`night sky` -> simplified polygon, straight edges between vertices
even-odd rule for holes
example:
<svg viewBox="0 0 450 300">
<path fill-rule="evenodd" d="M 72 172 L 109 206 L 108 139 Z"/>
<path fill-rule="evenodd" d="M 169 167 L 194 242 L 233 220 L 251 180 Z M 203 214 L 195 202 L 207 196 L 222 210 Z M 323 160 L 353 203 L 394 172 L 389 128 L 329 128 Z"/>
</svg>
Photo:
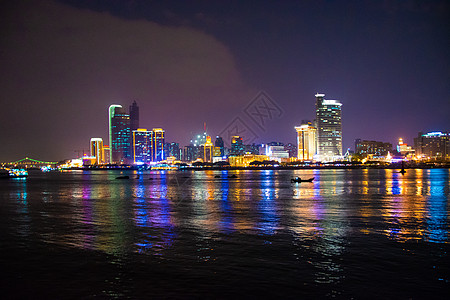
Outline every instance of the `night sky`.
<svg viewBox="0 0 450 300">
<path fill-rule="evenodd" d="M 166 131 L 166 140 L 187 144 L 193 134 L 203 132 L 203 123 L 207 123 L 208 132 L 212 137 L 228 129 L 237 118 L 251 131 L 255 142 L 296 142 L 295 126 L 305 119 L 314 120 L 316 92 L 324 93 L 326 99 L 336 99 L 342 102 L 344 152 L 358 138 L 396 143 L 400 136 L 410 145 L 419 131 L 450 131 L 450 5 L 448 1 L 160 1 L 87 1 L 14 1 L 0 3 L 1 40 L 0 61 L 0 145 L 0 161 L 11 161 L 27 156 L 43 160 L 57 161 L 78 156 L 75 150 L 88 149 L 90 137 L 102 137 L 108 144 L 108 105 L 121 104 L 127 108 L 135 99 L 140 107 L 141 128 L 163 127 Z M 264 91 L 279 110 L 260 126 L 244 112 L 260 91 Z"/>
</svg>

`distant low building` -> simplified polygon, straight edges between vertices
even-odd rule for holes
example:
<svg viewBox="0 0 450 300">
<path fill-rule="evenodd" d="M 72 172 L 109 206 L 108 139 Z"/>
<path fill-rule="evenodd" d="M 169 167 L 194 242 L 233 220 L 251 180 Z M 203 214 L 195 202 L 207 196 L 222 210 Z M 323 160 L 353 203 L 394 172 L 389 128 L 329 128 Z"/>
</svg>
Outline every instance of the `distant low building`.
<svg viewBox="0 0 450 300">
<path fill-rule="evenodd" d="M 228 157 L 228 161 L 231 167 L 248 167 L 252 162 L 257 161 L 261 162 L 270 160 L 269 156 L 263 155 L 246 154 L 244 155 L 236 156 L 232 156 Z"/>
<path fill-rule="evenodd" d="M 280 162 L 289 161 L 289 152 L 285 150 L 284 151 L 284 146 L 267 146 L 266 149 L 266 157 L 267 155 L 270 159 L 271 160 L 275 160 Z"/>
<path fill-rule="evenodd" d="M 414 155 L 415 151 L 411 146 L 409 146 L 405 143 L 404 143 L 402 138 L 399 138 L 399 141 L 397 147 L 397 152 L 404 156 L 413 155 Z"/>
<path fill-rule="evenodd" d="M 392 145 L 391 143 L 375 141 L 356 139 L 355 142 L 355 154 L 361 155 L 361 156 L 365 157 L 368 155 L 380 156 L 384 156 L 388 155 L 388 153 L 392 152 Z"/>
<path fill-rule="evenodd" d="M 437 159 L 450 160 L 450 132 L 431 132 L 424 134 L 421 132 L 419 132 L 417 137 L 414 139 L 414 143 L 416 152 L 416 156 L 425 159 L 431 159 L 435 160 Z"/>
<path fill-rule="evenodd" d="M 295 145 L 291 143 L 288 143 L 284 145 L 284 150 L 289 152 L 289 157 L 297 157 L 298 150 L 296 145 Z"/>
</svg>

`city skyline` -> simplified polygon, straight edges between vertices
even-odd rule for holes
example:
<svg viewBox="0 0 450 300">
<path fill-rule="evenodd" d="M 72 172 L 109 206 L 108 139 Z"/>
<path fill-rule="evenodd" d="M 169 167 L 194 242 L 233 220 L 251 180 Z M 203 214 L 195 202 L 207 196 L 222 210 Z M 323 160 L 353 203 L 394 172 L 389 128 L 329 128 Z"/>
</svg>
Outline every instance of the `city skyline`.
<svg viewBox="0 0 450 300">
<path fill-rule="evenodd" d="M 303 119 L 313 119 L 315 114 L 310 95 L 323 92 L 344 104 L 342 115 L 343 149 L 352 148 L 356 138 L 395 143 L 400 136 L 411 146 L 418 132 L 447 131 L 450 127 L 449 74 L 449 57 L 447 53 L 449 6 L 445 1 L 397 1 L 374 3 L 359 1 L 276 2 L 262 1 L 257 5 L 192 2 L 188 5 L 175 2 L 118 1 L 114 5 L 107 1 L 8 1 L 2 10 L 2 46 L 0 84 L 2 107 L 0 125 L 3 130 L 0 140 L 5 146 L 0 154 L 0 161 L 10 161 L 27 156 L 48 160 L 71 158 L 82 148 L 88 150 L 89 137 L 101 137 L 106 144 L 108 128 L 104 108 L 114 103 L 130 104 L 135 100 L 139 103 L 142 128 L 162 127 L 167 131 L 166 140 L 186 145 L 191 137 L 199 132 L 205 121 L 213 137 L 218 135 L 235 119 L 242 116 L 259 91 L 264 90 L 280 109 L 280 117 L 261 126 L 250 119 L 240 118 L 255 134 L 255 142 L 266 143 L 273 141 L 295 142 L 297 138 L 294 126 L 300 126 Z"/>
</svg>

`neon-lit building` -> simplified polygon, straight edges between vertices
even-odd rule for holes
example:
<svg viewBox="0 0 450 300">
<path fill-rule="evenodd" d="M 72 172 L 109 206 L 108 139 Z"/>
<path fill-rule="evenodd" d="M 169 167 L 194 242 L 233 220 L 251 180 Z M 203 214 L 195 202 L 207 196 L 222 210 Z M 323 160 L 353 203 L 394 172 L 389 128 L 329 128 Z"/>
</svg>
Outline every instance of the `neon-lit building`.
<svg viewBox="0 0 450 300">
<path fill-rule="evenodd" d="M 242 137 L 238 136 L 233 136 L 231 140 L 231 147 L 229 156 L 239 156 L 244 154 L 245 150 Z"/>
<path fill-rule="evenodd" d="M 133 160 L 135 164 L 146 164 L 151 162 L 151 139 L 152 133 L 146 129 L 140 128 L 133 131 Z"/>
<path fill-rule="evenodd" d="M 424 159 L 432 159 L 434 160 L 439 159 L 446 160 L 450 160 L 450 132 L 430 132 L 425 134 L 421 132 L 419 132 L 417 137 L 414 139 L 414 143 L 417 157 L 420 157 Z"/>
<path fill-rule="evenodd" d="M 177 160 L 180 161 L 181 159 L 181 152 L 179 147 L 179 143 L 173 142 L 169 143 L 165 143 L 165 147 L 164 150 L 165 154 L 165 158 L 168 159 L 169 157 L 173 157 Z"/>
<path fill-rule="evenodd" d="M 325 94 L 316 94 L 316 106 L 317 138 L 317 153 L 321 161 L 322 160 L 333 160 L 342 155 L 342 137 L 341 114 L 341 109 L 342 103 L 336 100 L 324 100 Z"/>
<path fill-rule="evenodd" d="M 111 105 L 109 108 L 109 127 L 110 149 L 110 162 L 119 164 L 124 163 L 128 163 L 131 158 L 131 145 L 130 141 L 131 137 L 130 124 L 130 116 L 124 110 L 121 105 Z"/>
<path fill-rule="evenodd" d="M 270 160 L 269 156 L 263 155 L 246 154 L 244 155 L 236 156 L 232 156 L 228 157 L 228 161 L 231 167 L 246 167 L 250 166 L 250 163 L 257 161 L 261 162 Z"/>
<path fill-rule="evenodd" d="M 211 138 L 212 137 L 208 136 L 206 137 L 206 141 L 204 145 L 202 145 L 203 151 L 203 161 L 206 162 L 213 162 L 213 159 L 214 145 L 211 140 Z"/>
<path fill-rule="evenodd" d="M 104 155 L 104 163 L 105 163 L 109 164 L 111 160 L 110 159 L 110 149 L 109 145 L 103 145 Z"/>
<path fill-rule="evenodd" d="M 216 137 L 215 141 L 214 146 L 219 148 L 220 150 L 220 155 L 213 155 L 215 156 L 219 156 L 223 157 L 225 155 L 224 142 L 222 138 L 223 137 L 217 136 Z"/>
<path fill-rule="evenodd" d="M 165 138 L 165 131 L 161 128 L 153 128 L 151 135 L 151 154 L 152 160 L 153 162 L 157 162 L 165 160 L 164 152 Z"/>
<path fill-rule="evenodd" d="M 297 132 L 297 156 L 298 160 L 305 161 L 309 161 L 313 160 L 313 156 L 317 153 L 316 138 L 316 128 L 309 123 L 307 124 L 303 124 L 300 126 L 296 126 L 295 128 Z"/>
<path fill-rule="evenodd" d="M 105 163 L 105 156 L 104 151 L 103 142 L 102 138 L 91 138 L 90 143 L 90 153 L 91 157 L 95 157 L 96 161 L 95 162 L 97 165 Z"/>
</svg>

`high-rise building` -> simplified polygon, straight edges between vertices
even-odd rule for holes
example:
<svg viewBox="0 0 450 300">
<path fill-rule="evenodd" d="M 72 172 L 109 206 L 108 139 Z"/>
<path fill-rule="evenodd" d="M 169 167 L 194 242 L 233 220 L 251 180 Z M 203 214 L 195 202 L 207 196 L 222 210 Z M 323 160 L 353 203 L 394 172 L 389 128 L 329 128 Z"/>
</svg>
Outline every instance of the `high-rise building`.
<svg viewBox="0 0 450 300">
<path fill-rule="evenodd" d="M 238 136 L 233 136 L 231 140 L 231 143 L 230 156 L 239 156 L 244 154 L 245 150 L 242 137 Z"/>
<path fill-rule="evenodd" d="M 164 147 L 165 156 L 166 160 L 168 157 L 175 157 L 176 160 L 181 160 L 181 152 L 179 147 L 179 143 L 173 142 L 169 143 L 165 143 L 165 149 Z"/>
<path fill-rule="evenodd" d="M 190 162 L 196 160 L 196 159 L 201 157 L 201 153 L 200 148 L 199 146 L 195 146 L 192 144 L 191 144 L 184 147 L 183 160 L 183 161 Z"/>
<path fill-rule="evenodd" d="M 317 133 L 317 153 L 321 160 L 330 160 L 337 156 L 342 156 L 342 137 L 341 114 L 341 108 L 342 104 L 336 100 L 324 100 L 325 94 L 316 94 L 316 111 Z"/>
<path fill-rule="evenodd" d="M 163 161 L 165 158 L 164 154 L 165 136 L 165 131 L 161 128 L 153 128 L 152 132 L 151 143 L 152 161 L 155 162 Z"/>
<path fill-rule="evenodd" d="M 223 137 L 217 136 L 216 137 L 216 138 L 214 146 L 219 148 L 220 150 L 220 155 L 218 155 L 223 157 L 225 155 L 224 142 L 222 138 Z"/>
<path fill-rule="evenodd" d="M 109 145 L 103 145 L 104 153 L 104 163 L 109 164 L 111 160 L 110 157 L 110 149 Z"/>
<path fill-rule="evenodd" d="M 151 131 L 141 128 L 137 128 L 139 129 L 133 131 L 133 160 L 135 164 L 142 164 L 142 163 L 146 164 L 151 162 Z"/>
<path fill-rule="evenodd" d="M 309 123 L 300 125 L 295 127 L 297 134 L 297 158 L 302 161 L 309 160 L 307 161 L 313 160 L 314 155 L 317 153 L 316 136 L 316 128 Z"/>
<path fill-rule="evenodd" d="M 105 156 L 104 151 L 103 142 L 102 138 L 91 138 L 90 143 L 90 153 L 91 157 L 95 157 L 95 161 L 97 165 L 105 163 Z"/>
<path fill-rule="evenodd" d="M 192 144 L 194 146 L 198 146 L 203 145 L 206 141 L 207 134 L 206 131 L 202 134 L 199 134 L 195 136 L 190 140 L 190 144 Z"/>
<path fill-rule="evenodd" d="M 135 100 L 129 107 L 130 122 L 130 126 L 131 132 L 138 129 L 139 127 L 139 107 L 136 102 Z"/>
<path fill-rule="evenodd" d="M 202 145 L 203 151 L 203 161 L 206 162 L 213 162 L 213 156 L 214 146 L 211 140 L 211 138 L 212 137 L 208 136 L 206 137 L 206 141 L 204 145 Z"/>
<path fill-rule="evenodd" d="M 110 148 L 111 156 L 110 154 L 111 163 L 128 163 L 131 158 L 131 143 L 130 118 L 121 105 L 111 105 L 109 108 L 109 128 L 110 144 Z"/>
<path fill-rule="evenodd" d="M 422 132 L 418 132 L 418 137 L 414 139 L 414 143 L 417 156 L 426 159 L 450 160 L 450 132 L 431 132 L 424 134 Z"/>
</svg>

